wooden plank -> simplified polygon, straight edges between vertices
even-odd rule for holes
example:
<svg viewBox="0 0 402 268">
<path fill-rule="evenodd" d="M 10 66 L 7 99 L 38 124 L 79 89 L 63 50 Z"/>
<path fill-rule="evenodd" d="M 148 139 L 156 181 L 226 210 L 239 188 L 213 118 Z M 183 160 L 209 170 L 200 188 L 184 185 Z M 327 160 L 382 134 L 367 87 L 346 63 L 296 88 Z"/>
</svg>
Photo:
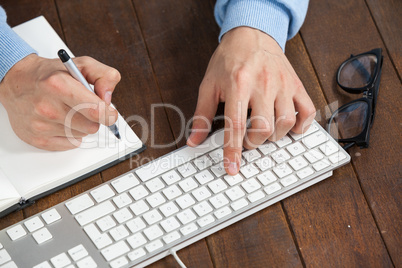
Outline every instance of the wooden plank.
<svg viewBox="0 0 402 268">
<path fill-rule="evenodd" d="M 219 29 L 213 17 L 213 6 L 207 1 L 190 1 L 186 0 L 166 1 L 152 0 L 154 1 L 134 1 L 151 60 L 164 102 L 179 107 L 187 121 L 193 116 L 197 99 L 198 88 L 206 69 L 209 60 L 217 45 Z M 280 205 L 275 205 L 270 208 L 207 238 L 213 264 L 218 267 L 252 267 L 269 263 L 280 265 L 284 264 L 301 265 L 290 231 Z M 180 136 L 181 125 L 178 116 L 172 110 L 168 110 L 169 119 L 176 139 Z M 183 145 L 186 139 L 181 139 L 179 145 Z M 218 111 L 222 114 L 222 105 Z M 275 257 L 277 254 L 280 258 Z M 267 223 L 259 225 L 263 222 Z"/>
<path fill-rule="evenodd" d="M 395 265 L 400 266 L 402 262 L 400 248 L 402 241 L 400 204 L 401 199 L 400 182 L 402 168 L 400 164 L 401 154 L 401 143 L 400 138 L 401 126 L 397 118 L 401 118 L 401 100 L 402 94 L 401 85 L 396 72 L 391 63 L 386 50 L 383 50 L 384 61 L 375 121 L 371 131 L 370 147 L 366 150 L 355 147 L 350 150 L 354 169 L 356 170 L 359 181 L 384 241 Z M 362 96 L 353 96 L 344 92 L 336 85 L 335 77 L 338 66 L 351 54 L 358 54 L 384 45 L 364 1 L 321 1 L 315 0 L 310 2 L 309 11 L 304 25 L 301 30 L 302 36 L 327 99 L 330 104 L 338 101 L 340 105 Z"/>
<path fill-rule="evenodd" d="M 366 0 L 367 4 L 374 19 L 376 25 L 384 42 L 384 44 L 388 51 L 390 58 L 398 71 L 399 77 L 401 80 L 402 72 L 402 18 L 401 14 L 402 8 L 402 1 L 398 0 L 377 1 L 373 0 Z"/>
</svg>

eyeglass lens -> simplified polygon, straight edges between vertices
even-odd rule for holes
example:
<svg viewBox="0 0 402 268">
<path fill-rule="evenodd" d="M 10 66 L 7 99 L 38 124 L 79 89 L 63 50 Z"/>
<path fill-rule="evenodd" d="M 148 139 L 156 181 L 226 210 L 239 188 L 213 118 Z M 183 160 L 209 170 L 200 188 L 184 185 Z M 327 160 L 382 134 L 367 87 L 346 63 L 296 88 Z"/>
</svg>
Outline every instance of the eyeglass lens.
<svg viewBox="0 0 402 268">
<path fill-rule="evenodd" d="M 365 55 L 359 56 L 352 59 L 345 63 L 339 71 L 338 78 L 339 84 L 345 87 L 350 88 L 360 88 L 368 85 L 374 73 L 377 62 L 377 57 L 373 54 L 367 54 Z"/>
<path fill-rule="evenodd" d="M 362 133 L 366 124 L 366 120 L 368 120 L 368 103 L 364 101 L 360 101 L 356 102 L 353 102 L 339 110 L 334 113 L 329 123 L 329 131 L 330 135 L 336 139 L 344 138 L 342 139 L 352 138 L 357 136 Z"/>
</svg>

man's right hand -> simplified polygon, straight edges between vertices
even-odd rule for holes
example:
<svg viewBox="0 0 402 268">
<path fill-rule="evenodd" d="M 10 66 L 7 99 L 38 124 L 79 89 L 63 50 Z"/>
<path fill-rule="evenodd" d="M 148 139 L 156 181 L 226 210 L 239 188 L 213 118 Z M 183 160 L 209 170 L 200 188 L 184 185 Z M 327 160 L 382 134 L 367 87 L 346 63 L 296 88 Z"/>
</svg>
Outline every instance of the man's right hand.
<svg viewBox="0 0 402 268">
<path fill-rule="evenodd" d="M 72 149 L 78 146 L 84 136 L 98 132 L 99 124 L 112 125 L 117 119 L 117 111 L 110 106 L 112 93 L 120 79 L 120 73 L 115 69 L 105 65 L 89 57 L 82 57 L 74 58 L 75 63 L 89 83 L 94 85 L 96 95 L 87 89 L 70 75 L 59 59 L 47 59 L 31 54 L 14 65 L 8 72 L 0 84 L 0 101 L 7 111 L 12 128 L 18 137 L 29 144 L 41 149 L 56 151 Z M 68 114 L 74 107 L 77 111 L 70 120 L 65 120 Z M 75 138 L 76 142 L 70 142 L 71 138 Z M 85 108 L 77 110 L 78 105 Z"/>
</svg>

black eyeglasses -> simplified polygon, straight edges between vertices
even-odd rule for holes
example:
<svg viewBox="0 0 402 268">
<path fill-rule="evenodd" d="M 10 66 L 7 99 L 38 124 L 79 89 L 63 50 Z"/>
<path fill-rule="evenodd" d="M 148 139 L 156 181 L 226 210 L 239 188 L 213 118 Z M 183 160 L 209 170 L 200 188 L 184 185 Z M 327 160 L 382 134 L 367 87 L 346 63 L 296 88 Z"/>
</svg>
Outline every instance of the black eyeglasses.
<svg viewBox="0 0 402 268">
<path fill-rule="evenodd" d="M 343 148 L 346 150 L 356 144 L 362 148 L 367 148 L 369 144 L 369 131 L 373 123 L 380 81 L 383 57 L 381 48 L 378 48 L 355 56 L 351 55 L 349 59 L 342 63 L 338 70 L 336 79 L 339 86 L 347 92 L 354 94 L 363 93 L 363 97 L 352 101 L 342 106 L 334 112 L 328 122 L 327 130 L 337 141 L 345 144 Z M 339 135 L 343 138 L 338 139 Z"/>
</svg>

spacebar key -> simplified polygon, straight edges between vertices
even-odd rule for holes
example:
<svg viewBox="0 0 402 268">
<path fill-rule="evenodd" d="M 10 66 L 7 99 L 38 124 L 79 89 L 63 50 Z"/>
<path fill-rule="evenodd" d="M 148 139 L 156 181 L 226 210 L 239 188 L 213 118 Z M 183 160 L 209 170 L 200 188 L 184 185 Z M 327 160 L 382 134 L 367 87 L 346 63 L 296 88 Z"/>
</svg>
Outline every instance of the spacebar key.
<svg viewBox="0 0 402 268">
<path fill-rule="evenodd" d="M 83 226 L 112 212 L 116 210 L 116 209 L 110 201 L 106 201 L 94 207 L 88 209 L 76 215 L 76 219 L 81 226 Z"/>
</svg>

